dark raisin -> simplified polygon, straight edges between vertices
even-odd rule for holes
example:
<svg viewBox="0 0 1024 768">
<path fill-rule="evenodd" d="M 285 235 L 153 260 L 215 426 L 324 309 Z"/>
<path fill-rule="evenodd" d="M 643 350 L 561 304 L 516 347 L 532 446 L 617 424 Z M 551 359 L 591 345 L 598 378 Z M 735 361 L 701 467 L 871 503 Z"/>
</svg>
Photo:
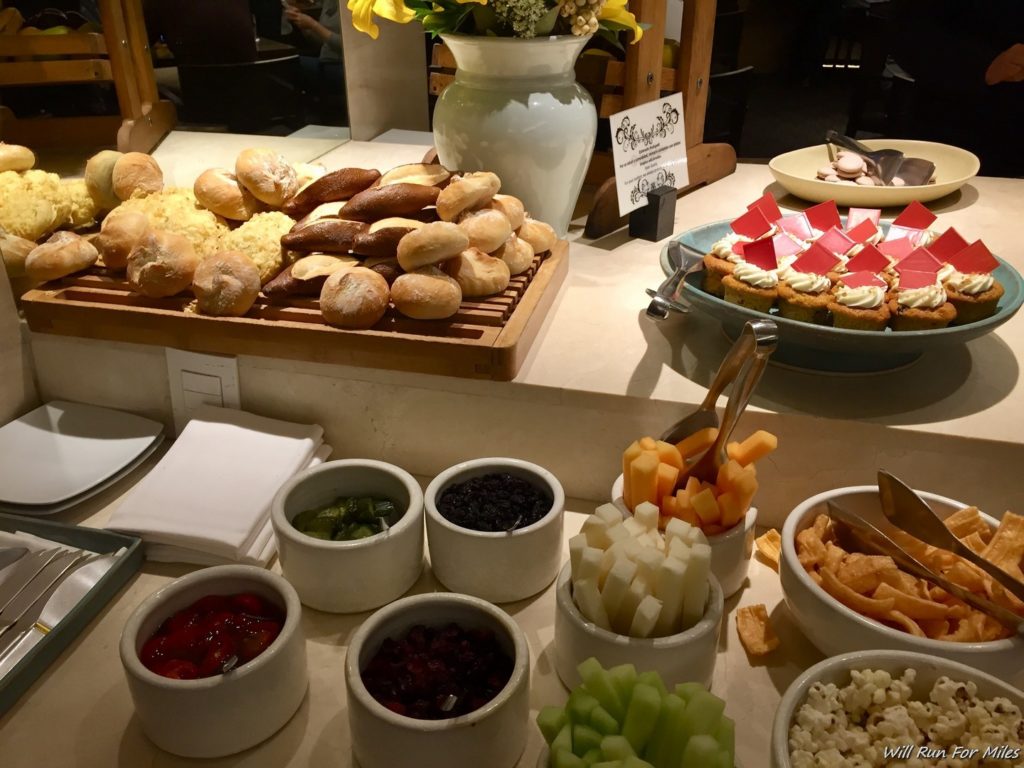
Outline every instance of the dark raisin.
<svg viewBox="0 0 1024 768">
<path fill-rule="evenodd" d="M 438 512 L 449 521 L 462 527 L 485 532 L 500 532 L 514 530 L 534 524 L 550 511 L 553 503 L 551 496 L 526 479 L 505 473 L 490 473 L 448 486 L 442 492 L 437 502 Z"/>
</svg>

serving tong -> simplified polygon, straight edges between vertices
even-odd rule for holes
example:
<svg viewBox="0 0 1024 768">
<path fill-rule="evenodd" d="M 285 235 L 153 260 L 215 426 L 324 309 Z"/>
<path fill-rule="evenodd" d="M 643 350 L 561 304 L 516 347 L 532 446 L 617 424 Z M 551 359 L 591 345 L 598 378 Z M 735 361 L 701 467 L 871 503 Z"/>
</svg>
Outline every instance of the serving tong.
<svg viewBox="0 0 1024 768">
<path fill-rule="evenodd" d="M 700 269 L 703 264 L 703 255 L 684 245 L 677 240 L 673 240 L 668 246 L 669 263 L 678 265 L 673 273 L 661 283 L 658 289 L 646 289 L 646 294 L 652 298 L 646 311 L 647 316 L 656 320 L 666 320 L 672 312 L 687 314 L 690 308 L 683 300 L 680 294 L 681 287 L 687 275 Z"/>
<path fill-rule="evenodd" d="M 926 186 L 936 170 L 933 162 L 920 158 L 906 157 L 903 152 L 895 149 L 872 150 L 849 136 L 841 134 L 833 129 L 826 132 L 826 141 L 831 144 L 853 152 L 863 157 L 869 164 L 869 175 L 886 186 L 891 186 L 893 178 L 899 176 L 906 186 Z"/>
</svg>

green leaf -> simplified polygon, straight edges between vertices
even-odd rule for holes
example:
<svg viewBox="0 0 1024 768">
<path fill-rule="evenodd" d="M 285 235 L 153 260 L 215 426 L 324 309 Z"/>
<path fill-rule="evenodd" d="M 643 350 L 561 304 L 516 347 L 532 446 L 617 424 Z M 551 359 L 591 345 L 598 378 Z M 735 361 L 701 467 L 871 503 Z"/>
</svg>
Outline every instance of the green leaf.
<svg viewBox="0 0 1024 768">
<path fill-rule="evenodd" d="M 602 21 L 596 34 L 619 51 L 625 52 L 625 49 L 619 38 L 619 32 L 604 26 L 611 23 Z"/>
<path fill-rule="evenodd" d="M 471 6 L 473 19 L 476 29 L 478 33 L 490 33 L 494 31 L 499 24 L 499 20 L 492 7 L 488 5 L 483 5 L 475 4 Z"/>
<path fill-rule="evenodd" d="M 544 14 L 538 21 L 535 26 L 535 33 L 538 35 L 549 35 L 552 31 L 559 17 L 559 6 L 556 5 Z"/>
</svg>

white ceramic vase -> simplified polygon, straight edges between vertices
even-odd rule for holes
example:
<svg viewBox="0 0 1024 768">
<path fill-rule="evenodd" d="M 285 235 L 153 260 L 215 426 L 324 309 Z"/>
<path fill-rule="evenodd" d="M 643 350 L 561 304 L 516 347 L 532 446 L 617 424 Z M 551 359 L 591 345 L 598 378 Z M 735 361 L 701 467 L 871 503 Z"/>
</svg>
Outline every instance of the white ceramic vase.
<svg viewBox="0 0 1024 768">
<path fill-rule="evenodd" d="M 449 168 L 467 171 L 491 170 L 501 177 L 502 191 L 520 198 L 531 216 L 550 224 L 560 236 L 565 234 L 584 180 L 596 139 L 597 113 L 589 93 L 575 81 L 574 63 L 589 38 L 569 35 L 529 39 L 441 35 L 458 64 L 455 79 L 440 96 L 434 113 L 433 134 L 440 162 Z"/>
</svg>

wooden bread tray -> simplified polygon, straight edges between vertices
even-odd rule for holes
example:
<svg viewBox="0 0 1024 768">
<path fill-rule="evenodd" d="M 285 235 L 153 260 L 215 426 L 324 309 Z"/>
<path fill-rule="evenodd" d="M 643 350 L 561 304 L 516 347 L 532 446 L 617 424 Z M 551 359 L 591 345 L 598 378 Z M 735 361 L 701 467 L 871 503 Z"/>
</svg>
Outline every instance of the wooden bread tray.
<svg viewBox="0 0 1024 768">
<path fill-rule="evenodd" d="M 406 319 L 392 308 L 372 330 L 358 331 L 333 328 L 323 322 L 317 298 L 294 299 L 286 303 L 268 303 L 262 296 L 244 318 L 222 318 L 199 315 L 191 308 L 195 300 L 189 294 L 163 299 L 146 298 L 133 292 L 122 275 L 111 275 L 97 269 L 48 284 L 25 294 L 21 302 L 31 331 L 103 340 L 159 345 L 207 353 L 272 357 L 482 379 L 509 381 L 516 375 L 568 270 L 568 243 L 560 240 L 549 253 L 537 256 L 530 270 L 513 278 L 507 290 L 498 296 L 463 301 L 458 314 L 442 322 Z"/>
</svg>

